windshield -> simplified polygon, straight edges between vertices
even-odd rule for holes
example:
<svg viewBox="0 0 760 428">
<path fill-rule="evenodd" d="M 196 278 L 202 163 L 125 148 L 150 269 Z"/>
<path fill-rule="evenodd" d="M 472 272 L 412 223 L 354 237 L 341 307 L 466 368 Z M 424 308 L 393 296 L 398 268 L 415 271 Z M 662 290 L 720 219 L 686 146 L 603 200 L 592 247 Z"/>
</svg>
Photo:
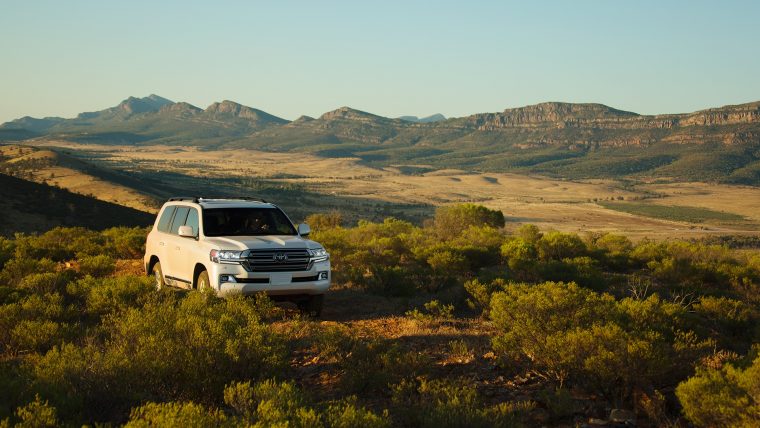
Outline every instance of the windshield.
<svg viewBox="0 0 760 428">
<path fill-rule="evenodd" d="M 296 230 L 282 211 L 276 208 L 215 208 L 203 210 L 203 231 L 206 236 L 245 236 L 268 235 L 297 235 Z"/>
</svg>

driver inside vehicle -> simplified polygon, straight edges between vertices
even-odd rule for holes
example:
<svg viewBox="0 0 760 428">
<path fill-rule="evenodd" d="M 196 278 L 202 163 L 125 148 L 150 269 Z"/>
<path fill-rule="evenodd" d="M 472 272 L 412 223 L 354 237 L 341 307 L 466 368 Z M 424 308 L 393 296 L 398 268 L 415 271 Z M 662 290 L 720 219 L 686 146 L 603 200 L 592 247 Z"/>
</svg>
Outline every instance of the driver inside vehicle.
<svg viewBox="0 0 760 428">
<path fill-rule="evenodd" d="M 257 234 L 266 233 L 268 230 L 268 223 L 264 217 L 264 213 L 258 211 L 252 213 L 245 218 L 245 229 L 248 233 Z"/>
</svg>

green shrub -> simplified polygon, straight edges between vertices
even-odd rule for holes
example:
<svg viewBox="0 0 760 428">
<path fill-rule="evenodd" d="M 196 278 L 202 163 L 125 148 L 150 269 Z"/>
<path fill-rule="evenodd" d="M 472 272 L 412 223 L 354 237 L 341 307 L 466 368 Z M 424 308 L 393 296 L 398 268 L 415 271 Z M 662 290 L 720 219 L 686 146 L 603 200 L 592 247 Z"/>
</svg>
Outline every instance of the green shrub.
<svg viewBox="0 0 760 428">
<path fill-rule="evenodd" d="M 442 304 L 439 300 L 435 299 L 424 304 L 425 313 L 421 312 L 417 309 L 406 312 L 406 315 L 414 319 L 422 321 L 435 320 L 448 320 L 453 318 L 454 305 L 448 304 Z"/>
<path fill-rule="evenodd" d="M 355 397 L 350 397 L 330 405 L 321 411 L 312 405 L 306 396 L 291 382 L 277 382 L 273 380 L 268 380 L 252 385 L 248 382 L 233 384 L 224 389 L 224 401 L 235 413 L 239 420 L 235 421 L 235 425 L 245 425 L 259 427 L 279 426 L 348 428 L 357 427 L 377 428 L 390 426 L 385 413 L 383 418 L 357 405 Z"/>
<path fill-rule="evenodd" d="M 341 366 L 344 370 L 344 374 L 341 380 L 343 387 L 350 392 L 364 392 L 385 390 L 391 385 L 402 380 L 426 373 L 430 360 L 423 354 L 411 351 L 405 351 L 396 343 L 390 344 L 385 341 L 378 340 L 369 342 L 357 341 L 348 355 L 342 362 Z"/>
<path fill-rule="evenodd" d="M 254 303 L 242 298 L 218 299 L 192 292 L 180 301 L 173 293 L 155 293 L 143 306 L 125 308 L 106 318 L 101 326 L 103 341 L 80 346 L 69 344 L 54 348 L 30 366 L 35 387 L 46 394 L 59 410 L 69 418 L 101 421 L 117 419 L 137 403 L 157 399 L 211 403 L 221 395 L 224 385 L 236 379 L 255 379 L 270 375 L 284 365 L 284 347 L 280 339 L 261 323 Z"/>
<path fill-rule="evenodd" d="M 47 401 L 43 402 L 38 395 L 34 401 L 24 406 L 17 409 L 16 416 L 19 422 L 14 426 L 20 428 L 32 428 L 55 427 L 60 425 L 56 414 L 56 409 L 50 406 Z"/>
<path fill-rule="evenodd" d="M 508 284 L 503 291 L 494 293 L 491 302 L 491 316 L 500 332 L 493 340 L 494 349 L 505 357 L 524 364 L 563 385 L 567 381 L 595 391 L 603 392 L 609 399 L 618 400 L 629 397 L 634 389 L 656 387 L 665 379 L 678 379 L 686 376 L 692 363 L 707 353 L 714 343 L 701 339 L 688 329 L 684 319 L 685 311 L 682 306 L 662 301 L 656 294 L 643 301 L 627 299 L 618 302 L 610 295 L 596 293 L 571 283 L 567 284 L 549 282 L 537 285 Z"/>
<path fill-rule="evenodd" d="M 394 387 L 393 400 L 394 406 L 399 412 L 404 426 L 431 427 L 509 427 L 522 425 L 521 420 L 525 413 L 533 408 L 533 402 L 502 403 L 494 406 L 487 406 L 483 404 L 475 388 L 467 383 L 454 380 L 427 380 L 423 378 L 417 381 L 404 381 Z"/>
<path fill-rule="evenodd" d="M 515 234 L 524 241 L 534 246 L 541 238 L 543 234 L 536 225 L 530 224 L 524 224 L 517 229 Z"/>
<path fill-rule="evenodd" d="M 386 410 L 382 415 L 378 415 L 364 408 L 357 405 L 355 397 L 350 397 L 329 406 L 324 415 L 324 419 L 328 427 L 335 428 L 352 428 L 356 427 L 371 428 L 386 428 L 391 426 L 390 416 Z"/>
<path fill-rule="evenodd" d="M 116 268 L 115 260 L 111 257 L 104 254 L 92 256 L 85 256 L 79 259 L 80 274 L 89 275 L 96 277 L 106 276 L 112 274 Z"/>
<path fill-rule="evenodd" d="M 0 236 L 0 270 L 2 270 L 5 263 L 9 260 L 14 257 L 15 251 L 15 244 L 14 240 L 13 240 Z"/>
<path fill-rule="evenodd" d="M 528 242 L 522 238 L 513 238 L 504 243 L 500 249 L 501 254 L 507 264 L 511 276 L 519 280 L 527 281 L 536 278 L 537 251 L 533 243 Z"/>
<path fill-rule="evenodd" d="M 499 278 L 487 283 L 481 282 L 477 279 L 475 279 L 465 282 L 464 287 L 470 297 L 467 301 L 470 308 L 480 310 L 484 316 L 488 316 L 491 304 L 491 297 L 493 293 L 504 288 L 506 281 L 500 278 Z"/>
<path fill-rule="evenodd" d="M 307 216 L 304 222 L 310 226 L 313 231 L 319 231 L 327 229 L 337 228 L 343 226 L 343 217 L 341 213 L 336 211 L 328 213 L 320 213 Z"/>
<path fill-rule="evenodd" d="M 607 265 L 614 269 L 623 269 L 628 267 L 630 255 L 633 249 L 633 244 L 627 237 L 608 233 L 603 235 L 594 241 L 594 246 L 603 252 L 603 259 Z"/>
<path fill-rule="evenodd" d="M 754 359 L 750 366 L 745 369 L 726 364 L 720 369 L 699 369 L 695 375 L 677 386 L 676 394 L 683 408 L 683 412 L 689 420 L 697 426 L 704 427 L 755 427 L 760 419 L 760 357 Z"/>
<path fill-rule="evenodd" d="M 69 317 L 61 295 L 54 293 L 40 295 L 34 294 L 25 297 L 14 303 L 0 306 L 0 348 L 5 352 L 13 354 L 24 352 L 37 351 L 42 352 L 63 341 L 71 333 L 71 328 L 63 322 Z"/>
<path fill-rule="evenodd" d="M 28 275 L 38 273 L 52 273 L 57 271 L 57 264 L 48 259 L 36 259 L 25 257 L 17 257 L 6 262 L 0 274 L 0 284 L 5 283 L 12 286 L 17 286 L 22 279 Z"/>
<path fill-rule="evenodd" d="M 106 251 L 114 257 L 124 259 L 132 259 L 141 258 L 145 252 L 145 246 L 148 230 L 137 227 L 133 228 L 121 227 L 117 227 L 105 230 L 101 233 L 105 240 L 104 247 Z"/>
<path fill-rule="evenodd" d="M 32 258 L 37 259 L 46 258 L 59 262 L 72 259 L 77 254 L 96 255 L 104 252 L 103 244 L 105 240 L 100 233 L 83 228 L 76 227 L 72 228 L 57 227 L 37 236 L 16 235 L 16 258 Z"/>
<path fill-rule="evenodd" d="M 231 407 L 244 418 L 247 423 L 253 426 L 280 426 L 311 427 L 320 426 L 320 416 L 315 409 L 309 407 L 305 396 L 296 388 L 294 383 L 290 382 L 279 383 L 272 380 L 267 380 L 252 386 L 248 383 L 238 384 L 227 387 L 224 392 L 225 403 Z"/>
<path fill-rule="evenodd" d="M 736 341 L 748 341 L 757 340 L 760 331 L 757 324 L 759 316 L 756 308 L 742 301 L 724 297 L 702 296 L 692 307 L 696 314 L 700 315 L 708 321 L 710 327 L 719 333 L 716 338 L 721 339 L 725 346 L 737 345 Z"/>
<path fill-rule="evenodd" d="M 225 414 L 221 411 L 208 409 L 201 405 L 190 402 L 171 402 L 167 403 L 148 403 L 139 407 L 132 409 L 129 420 L 124 428 L 172 427 L 215 427 L 232 426 L 228 421 Z"/>
<path fill-rule="evenodd" d="M 66 284 L 73 279 L 75 273 L 71 270 L 64 271 L 56 272 L 33 273 L 26 276 L 18 283 L 18 288 L 26 290 L 30 292 L 39 294 L 54 293 L 61 293 L 65 292 Z"/>
<path fill-rule="evenodd" d="M 581 239 L 577 235 L 553 231 L 544 234 L 536 243 L 536 247 L 538 258 L 542 260 L 561 260 L 567 258 L 572 258 L 584 256 L 587 252 L 587 248 Z"/>
<path fill-rule="evenodd" d="M 502 212 L 498 210 L 492 210 L 480 205 L 470 203 L 460 204 L 440 207 L 436 210 L 433 222 L 434 227 L 438 234 L 445 239 L 449 239 L 458 235 L 471 226 L 489 226 L 495 228 L 502 228 L 505 224 L 504 216 Z"/>
<path fill-rule="evenodd" d="M 83 306 L 85 313 L 100 316 L 117 312 L 139 304 L 156 290 L 152 278 L 141 276 L 122 276 L 114 278 L 96 278 L 89 276 L 67 285 L 67 292 L 79 299 Z"/>
</svg>

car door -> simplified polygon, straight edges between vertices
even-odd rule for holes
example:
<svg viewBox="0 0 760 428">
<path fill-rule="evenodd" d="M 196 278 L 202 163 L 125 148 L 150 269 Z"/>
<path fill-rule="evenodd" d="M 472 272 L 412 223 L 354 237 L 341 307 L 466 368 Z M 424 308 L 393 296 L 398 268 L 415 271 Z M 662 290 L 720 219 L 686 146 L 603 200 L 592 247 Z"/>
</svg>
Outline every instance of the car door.
<svg viewBox="0 0 760 428">
<path fill-rule="evenodd" d="M 172 221 L 176 210 L 176 206 L 166 206 L 161 213 L 154 238 L 155 242 L 151 244 L 155 256 L 158 257 L 165 278 L 167 272 L 166 270 L 169 264 L 170 253 L 168 244 L 166 243 L 170 241 L 170 230 Z"/>
<path fill-rule="evenodd" d="M 208 254 L 202 255 L 199 247 L 198 242 L 194 237 L 182 237 L 177 235 L 175 247 L 176 256 L 172 258 L 176 261 L 178 274 L 179 278 L 193 282 L 193 274 L 196 262 L 202 260 L 202 256 L 208 258 Z M 196 238 L 199 234 L 199 213 L 196 207 L 188 207 L 189 209 L 183 225 L 191 227 Z"/>
<path fill-rule="evenodd" d="M 184 225 L 191 207 L 178 205 L 174 214 L 169 231 L 165 238 L 167 250 L 166 265 L 164 268 L 164 275 L 173 285 L 181 287 L 189 287 L 191 283 L 191 279 L 192 272 L 187 272 L 183 270 L 183 266 L 181 248 L 183 238 L 178 235 L 178 231 L 180 226 Z"/>
</svg>

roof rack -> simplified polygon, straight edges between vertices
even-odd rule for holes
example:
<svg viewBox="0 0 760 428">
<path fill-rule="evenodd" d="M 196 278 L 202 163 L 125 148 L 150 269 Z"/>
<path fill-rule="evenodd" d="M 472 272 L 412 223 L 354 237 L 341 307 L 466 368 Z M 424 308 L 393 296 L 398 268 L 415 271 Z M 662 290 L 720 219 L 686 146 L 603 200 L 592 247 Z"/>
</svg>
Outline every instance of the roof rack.
<svg viewBox="0 0 760 428">
<path fill-rule="evenodd" d="M 223 197 L 215 198 L 201 197 L 195 196 L 193 197 L 173 197 L 169 198 L 168 202 L 181 201 L 189 201 L 194 203 L 198 203 L 201 199 L 222 199 L 241 200 L 268 203 L 265 199 L 256 197 L 239 196 L 231 197 Z"/>
<path fill-rule="evenodd" d="M 172 197 L 167 201 L 171 202 L 178 201 L 190 201 L 194 203 L 197 203 L 200 198 L 201 197 Z"/>
</svg>

